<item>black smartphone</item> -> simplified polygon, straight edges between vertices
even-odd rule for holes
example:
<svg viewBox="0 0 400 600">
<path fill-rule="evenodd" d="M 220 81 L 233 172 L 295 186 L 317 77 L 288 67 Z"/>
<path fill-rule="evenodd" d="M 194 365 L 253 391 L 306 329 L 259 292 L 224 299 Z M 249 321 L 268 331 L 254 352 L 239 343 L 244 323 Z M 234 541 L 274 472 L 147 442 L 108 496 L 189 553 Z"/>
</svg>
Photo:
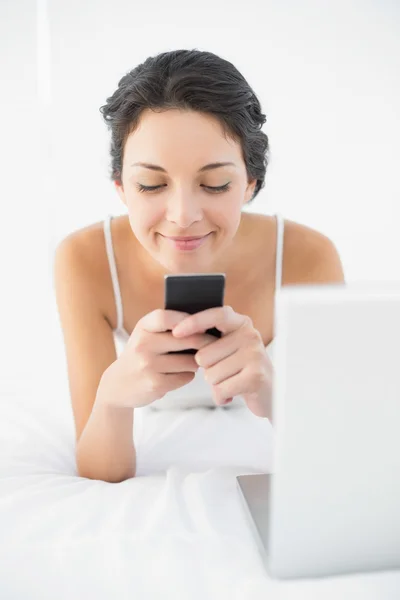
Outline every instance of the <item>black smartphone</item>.
<svg viewBox="0 0 400 600">
<path fill-rule="evenodd" d="M 165 275 L 165 309 L 180 311 L 192 314 L 211 308 L 223 306 L 224 302 L 225 280 L 225 273 L 217 273 L 215 274 L 197 274 Z M 206 333 L 217 337 L 221 337 L 221 333 L 216 327 L 206 330 Z M 195 354 L 197 349 L 186 349 L 170 353 L 182 353 Z"/>
</svg>

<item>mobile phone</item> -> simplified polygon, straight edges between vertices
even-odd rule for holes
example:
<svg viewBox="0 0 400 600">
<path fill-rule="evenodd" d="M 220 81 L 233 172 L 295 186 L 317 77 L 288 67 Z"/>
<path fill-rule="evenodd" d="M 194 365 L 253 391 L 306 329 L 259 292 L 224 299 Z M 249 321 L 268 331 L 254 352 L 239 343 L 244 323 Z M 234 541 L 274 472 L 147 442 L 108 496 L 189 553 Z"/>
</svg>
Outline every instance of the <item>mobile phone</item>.
<svg viewBox="0 0 400 600">
<path fill-rule="evenodd" d="M 222 306 L 224 302 L 225 280 L 225 273 L 211 274 L 195 274 L 165 275 L 165 292 L 164 303 L 165 309 L 180 311 L 192 314 L 211 308 Z M 213 335 L 219 339 L 222 334 L 216 327 L 206 330 L 207 334 Z M 183 353 L 194 354 L 198 351 L 195 349 L 184 349 L 186 350 L 176 351 L 171 353 Z"/>
</svg>

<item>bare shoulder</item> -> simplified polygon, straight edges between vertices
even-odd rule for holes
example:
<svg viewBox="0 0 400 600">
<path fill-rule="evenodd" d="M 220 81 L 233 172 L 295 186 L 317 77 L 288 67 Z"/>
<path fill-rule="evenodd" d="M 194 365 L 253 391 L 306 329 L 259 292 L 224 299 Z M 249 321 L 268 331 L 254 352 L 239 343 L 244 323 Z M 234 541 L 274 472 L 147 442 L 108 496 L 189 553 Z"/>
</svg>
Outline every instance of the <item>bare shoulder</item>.
<svg viewBox="0 0 400 600">
<path fill-rule="evenodd" d="M 86 277 L 87 287 L 91 289 L 99 304 L 104 313 L 108 313 L 108 308 L 109 302 L 105 295 L 106 288 L 105 284 L 110 276 L 107 258 L 103 222 L 99 221 L 86 226 L 70 233 L 59 242 L 55 251 L 55 268 L 58 262 L 65 260 L 70 265 L 74 264 L 80 270 L 82 277 Z"/>
<path fill-rule="evenodd" d="M 97 222 L 71 232 L 59 242 L 56 248 L 56 253 L 66 252 L 73 253 L 80 259 L 82 265 L 88 267 L 90 271 L 94 273 L 98 271 L 104 261 L 100 260 L 103 256 L 105 250 L 103 226 L 102 222 Z"/>
<path fill-rule="evenodd" d="M 284 244 L 286 244 L 289 265 L 289 275 L 293 283 L 340 283 L 344 282 L 344 274 L 342 262 L 335 244 L 330 238 L 321 232 L 303 224 L 289 220 L 285 220 L 285 229 Z"/>
<path fill-rule="evenodd" d="M 284 218 L 283 249 L 283 284 L 308 283 L 323 283 L 344 282 L 344 274 L 342 262 L 334 242 L 327 236 L 321 232 L 306 225 Z M 258 240 L 272 239 L 276 245 L 276 232 L 277 226 L 275 216 L 270 216 L 258 214 L 252 214 L 249 222 L 251 221 Z"/>
</svg>

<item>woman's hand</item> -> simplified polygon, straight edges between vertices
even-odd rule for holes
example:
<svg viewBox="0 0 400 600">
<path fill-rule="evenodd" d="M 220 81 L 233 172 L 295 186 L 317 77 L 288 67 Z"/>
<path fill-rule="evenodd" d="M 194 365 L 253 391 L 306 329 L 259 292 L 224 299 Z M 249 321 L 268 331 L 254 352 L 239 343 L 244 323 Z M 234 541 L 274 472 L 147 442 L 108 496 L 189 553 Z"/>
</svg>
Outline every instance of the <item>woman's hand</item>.
<svg viewBox="0 0 400 600">
<path fill-rule="evenodd" d="M 273 366 L 266 352 L 260 333 L 255 329 L 251 320 L 248 316 L 237 313 L 229 306 L 223 306 L 202 311 L 187 317 L 176 324 L 172 331 L 173 336 L 179 339 L 204 332 L 210 328 L 215 327 L 221 331 L 223 336 L 199 349 L 194 356 L 196 363 L 203 368 L 206 381 L 212 386 L 214 400 L 219 406 L 231 401 L 234 395 L 242 395 L 249 409 L 257 416 L 271 418 L 271 401 Z"/>
<path fill-rule="evenodd" d="M 175 338 L 171 332 L 174 327 L 187 317 L 187 313 L 169 310 L 158 309 L 147 314 L 138 321 L 123 351 L 117 360 L 113 362 L 103 374 L 98 390 L 99 402 L 118 407 L 126 407 L 135 408 L 147 405 L 163 397 L 166 393 L 188 384 L 194 377 L 198 367 L 193 354 L 168 354 L 172 352 L 192 348 L 197 350 L 213 341 L 213 336 L 206 334 L 194 334 L 182 339 Z"/>
</svg>

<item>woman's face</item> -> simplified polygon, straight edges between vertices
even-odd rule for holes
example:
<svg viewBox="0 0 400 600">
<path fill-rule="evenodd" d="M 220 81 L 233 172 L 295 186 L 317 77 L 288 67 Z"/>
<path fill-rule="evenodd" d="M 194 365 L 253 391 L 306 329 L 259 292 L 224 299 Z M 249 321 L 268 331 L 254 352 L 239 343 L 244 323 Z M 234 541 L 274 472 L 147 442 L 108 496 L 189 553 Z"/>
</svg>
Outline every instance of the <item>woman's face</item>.
<svg viewBox="0 0 400 600">
<path fill-rule="evenodd" d="M 257 181 L 248 182 L 240 144 L 225 138 L 221 125 L 211 116 L 192 111 L 182 111 L 173 109 L 159 113 L 147 110 L 142 113 L 138 128 L 130 134 L 125 144 L 122 173 L 122 185 L 116 184 L 118 193 L 127 207 L 132 231 L 143 247 L 167 271 L 176 273 L 211 271 L 231 243 L 239 227 L 242 207 L 252 196 Z M 172 238 L 202 238 L 194 242 L 175 242 Z M 229 163 L 219 167 L 215 163 Z"/>
</svg>

